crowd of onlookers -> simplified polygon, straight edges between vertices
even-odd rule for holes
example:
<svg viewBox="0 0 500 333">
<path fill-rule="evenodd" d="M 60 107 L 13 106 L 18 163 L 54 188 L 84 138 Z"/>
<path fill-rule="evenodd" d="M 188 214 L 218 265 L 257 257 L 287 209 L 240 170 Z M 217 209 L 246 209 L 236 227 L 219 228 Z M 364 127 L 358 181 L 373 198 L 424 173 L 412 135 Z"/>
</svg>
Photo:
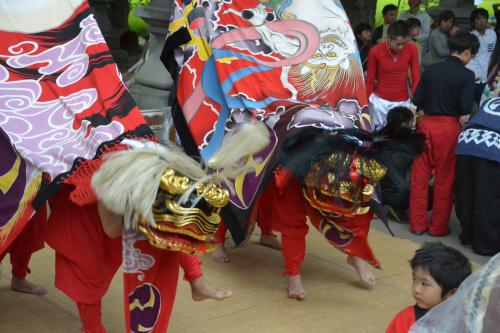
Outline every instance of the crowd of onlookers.
<svg viewBox="0 0 500 333">
<path fill-rule="evenodd" d="M 420 8 L 422 0 L 409 0 L 409 10 L 399 13 L 396 5 L 387 5 L 382 9 L 383 24 L 374 29 L 367 23 L 358 23 L 354 30 L 365 75 L 366 89 L 374 132 L 396 139 L 393 149 L 382 157 L 391 160 L 391 169 L 382 184 L 382 200 L 389 206 L 396 222 L 409 223 L 411 232 L 417 235 L 428 234 L 439 238 L 449 234 L 449 225 L 453 204 L 462 229 L 459 239 L 466 246 L 470 246 L 476 253 L 490 256 L 500 252 L 500 155 L 500 102 L 490 102 L 491 98 L 499 97 L 500 46 L 497 42 L 500 24 L 500 4 L 494 5 L 497 22 L 496 27 L 488 26 L 489 13 L 483 8 L 475 8 L 470 15 L 470 28 L 459 27 L 453 10 L 443 10 L 434 18 Z"/>
</svg>

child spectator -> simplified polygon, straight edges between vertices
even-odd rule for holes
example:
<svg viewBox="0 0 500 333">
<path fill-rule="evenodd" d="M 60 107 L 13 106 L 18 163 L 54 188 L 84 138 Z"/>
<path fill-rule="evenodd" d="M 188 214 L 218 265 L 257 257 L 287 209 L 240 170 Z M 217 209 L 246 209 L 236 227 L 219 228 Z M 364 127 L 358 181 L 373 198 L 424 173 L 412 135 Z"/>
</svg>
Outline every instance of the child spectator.
<svg viewBox="0 0 500 333">
<path fill-rule="evenodd" d="M 372 37 L 372 44 L 374 45 L 381 42 L 386 39 L 389 26 L 396 21 L 398 9 L 398 7 L 392 4 L 387 4 L 389 5 L 384 6 L 382 10 L 383 19 L 384 23 L 376 28 L 373 32 Z"/>
<path fill-rule="evenodd" d="M 410 184 L 411 168 L 413 161 L 418 154 L 422 152 L 425 136 L 419 133 L 414 130 L 414 117 L 413 113 L 410 109 L 403 107 L 397 107 L 390 110 L 387 117 L 387 125 L 381 129 L 379 133 L 383 139 L 378 143 L 381 147 L 380 152 L 380 158 L 388 167 L 387 174 L 380 183 L 383 204 L 391 206 L 392 214 L 398 222 L 402 223 L 407 221 L 407 211 L 409 207 Z"/>
<path fill-rule="evenodd" d="M 437 237 L 446 236 L 449 232 L 449 222 L 452 206 L 452 199 L 456 157 L 454 153 L 458 136 L 461 131 L 461 126 L 467 121 L 473 106 L 474 88 L 474 74 L 464 67 L 472 59 L 480 46 L 477 37 L 467 32 L 460 32 L 450 38 L 449 45 L 451 56 L 446 61 L 432 65 L 423 75 L 414 95 L 413 102 L 418 108 L 424 110 L 424 115 L 419 124 L 419 129 L 426 137 L 424 152 L 415 159 L 412 170 L 410 200 L 410 229 L 413 234 L 421 235 L 427 231 L 429 235 Z M 434 171 L 435 180 L 433 191 L 432 217 L 430 222 L 427 215 L 428 199 L 428 186 L 432 171 Z"/>
<path fill-rule="evenodd" d="M 416 19 L 417 18 L 410 17 L 407 21 L 409 29 L 409 36 L 411 41 L 416 45 L 420 52 L 421 47 L 420 40 L 419 42 L 419 37 L 421 33 L 422 28 L 420 20 Z"/>
<path fill-rule="evenodd" d="M 385 333 L 407 333 L 413 324 L 427 313 L 431 309 L 445 300 L 454 294 L 461 284 L 471 273 L 471 263 L 462 253 L 455 249 L 444 245 L 438 242 L 426 243 L 421 249 L 417 250 L 410 262 L 412 270 L 412 295 L 417 303 L 404 309 L 396 315 L 387 328 Z"/>
<path fill-rule="evenodd" d="M 479 106 L 480 99 L 487 82 L 489 61 L 495 47 L 497 36 L 493 29 L 488 28 L 487 25 L 489 14 L 484 8 L 477 8 L 471 12 L 470 20 L 472 29 L 471 33 L 475 35 L 479 40 L 480 45 L 478 53 L 466 67 L 475 73 L 475 89 L 474 100 Z"/>
<path fill-rule="evenodd" d="M 500 254 L 492 258 L 485 264 L 463 281 L 454 296 L 432 309 L 422 318 L 415 323 L 411 328 L 410 333 L 490 333 L 499 331 L 500 323 L 500 307 L 498 302 L 498 298 L 500 294 Z"/>
<path fill-rule="evenodd" d="M 370 25 L 366 23 L 359 23 L 354 29 L 357 44 L 360 55 L 360 58 L 362 63 L 363 71 L 367 71 L 367 66 L 368 54 L 371 47 L 372 29 Z"/>
</svg>

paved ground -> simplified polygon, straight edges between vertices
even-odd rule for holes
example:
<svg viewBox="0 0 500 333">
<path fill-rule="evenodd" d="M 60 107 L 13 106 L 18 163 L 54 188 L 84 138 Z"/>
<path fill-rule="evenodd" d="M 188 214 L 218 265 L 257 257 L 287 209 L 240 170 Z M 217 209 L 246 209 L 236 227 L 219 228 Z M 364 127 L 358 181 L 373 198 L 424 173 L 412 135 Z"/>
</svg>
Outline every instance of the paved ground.
<svg viewBox="0 0 500 333">
<path fill-rule="evenodd" d="M 472 250 L 461 245 L 458 236 L 461 230 L 460 226 L 453 208 L 453 210 L 450 222 L 450 227 L 451 233 L 445 237 L 440 237 L 438 238 L 429 236 L 426 234 L 419 236 L 412 234 L 409 230 L 409 226 L 406 224 L 390 223 L 391 229 L 397 237 L 407 239 L 418 244 L 422 244 L 428 241 L 440 241 L 447 245 L 457 248 L 465 254 L 468 258 L 474 262 L 482 265 L 488 261 L 490 257 L 483 256 L 475 254 Z M 372 224 L 373 229 L 389 234 L 385 226 L 381 222 L 377 221 Z"/>
<path fill-rule="evenodd" d="M 375 220 L 369 239 L 377 256 L 383 262 L 383 271 L 377 271 L 378 286 L 370 291 L 362 286 L 353 270 L 345 262 L 345 256 L 328 245 L 312 227 L 308 238 L 307 253 L 303 268 L 304 281 L 308 294 L 306 301 L 300 302 L 286 298 L 286 280 L 280 276 L 283 267 L 281 252 L 256 245 L 256 235 L 249 245 L 230 251 L 232 262 L 228 264 L 216 264 L 207 256 L 203 258 L 205 276 L 212 285 L 231 289 L 236 292 L 234 298 L 221 302 L 207 301 L 198 303 L 191 301 L 189 284 L 180 280 L 169 332 L 176 333 L 275 332 L 300 333 L 333 332 L 360 333 L 382 332 L 395 313 L 413 302 L 409 292 L 410 276 L 408 261 L 421 241 L 434 239 L 427 236 L 416 237 L 407 231 L 407 226 L 391 224 L 398 238 L 389 237 L 381 223 Z M 75 307 L 66 296 L 53 287 L 53 272 L 54 258 L 52 250 L 46 248 L 33 257 L 31 281 L 48 286 L 49 294 L 39 297 L 11 292 L 8 286 L 10 279 L 10 267 L 6 259 L 3 265 L 3 273 L 0 280 L 0 332 L 47 333 L 77 333 L 80 326 Z M 124 331 L 123 322 L 121 277 L 118 273 L 104 301 L 104 321 L 109 333 L 120 333 Z M 452 225 L 453 234 L 443 239 L 444 242 L 458 247 L 479 263 L 485 262 L 488 258 L 475 256 L 455 242 L 457 230 L 455 220 Z"/>
</svg>

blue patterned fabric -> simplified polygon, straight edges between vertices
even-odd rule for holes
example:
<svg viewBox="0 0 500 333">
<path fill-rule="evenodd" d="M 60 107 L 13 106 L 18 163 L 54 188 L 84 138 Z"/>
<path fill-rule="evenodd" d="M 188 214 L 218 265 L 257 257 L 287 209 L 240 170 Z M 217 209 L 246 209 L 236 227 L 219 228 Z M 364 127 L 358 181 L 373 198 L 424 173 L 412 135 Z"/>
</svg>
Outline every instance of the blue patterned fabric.
<svg viewBox="0 0 500 333">
<path fill-rule="evenodd" d="M 495 97 L 486 100 L 482 103 L 481 108 L 477 115 L 473 118 L 464 130 L 459 136 L 456 154 L 461 155 L 473 156 L 490 160 L 500 163 L 500 97 Z"/>
</svg>

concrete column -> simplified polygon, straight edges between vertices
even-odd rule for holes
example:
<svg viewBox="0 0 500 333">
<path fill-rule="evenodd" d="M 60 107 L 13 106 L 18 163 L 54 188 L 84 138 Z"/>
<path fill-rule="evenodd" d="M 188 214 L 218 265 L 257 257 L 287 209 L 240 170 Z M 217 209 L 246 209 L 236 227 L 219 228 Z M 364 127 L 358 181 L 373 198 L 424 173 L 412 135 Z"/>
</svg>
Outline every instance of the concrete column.
<svg viewBox="0 0 500 333">
<path fill-rule="evenodd" d="M 138 105 L 141 109 L 146 119 L 160 140 L 163 141 L 166 137 L 166 123 L 168 123 L 171 117 L 168 105 L 168 100 L 173 84 L 171 77 L 160 60 L 161 51 L 162 51 L 168 31 L 168 27 L 172 6 L 172 0 L 152 0 L 149 6 L 136 8 L 135 14 L 145 20 L 149 25 L 149 34 L 148 49 L 146 55 L 144 64 L 135 77 L 135 82 L 130 88 L 131 93 Z"/>
<path fill-rule="evenodd" d="M 471 11 L 475 8 L 474 5 L 474 0 L 440 0 L 440 6 L 436 8 L 432 8 L 429 12 L 432 16 L 437 17 L 440 11 L 445 9 L 449 9 L 453 10 L 457 18 L 457 24 L 462 28 L 467 30 L 469 27 L 469 19 Z"/>
</svg>

